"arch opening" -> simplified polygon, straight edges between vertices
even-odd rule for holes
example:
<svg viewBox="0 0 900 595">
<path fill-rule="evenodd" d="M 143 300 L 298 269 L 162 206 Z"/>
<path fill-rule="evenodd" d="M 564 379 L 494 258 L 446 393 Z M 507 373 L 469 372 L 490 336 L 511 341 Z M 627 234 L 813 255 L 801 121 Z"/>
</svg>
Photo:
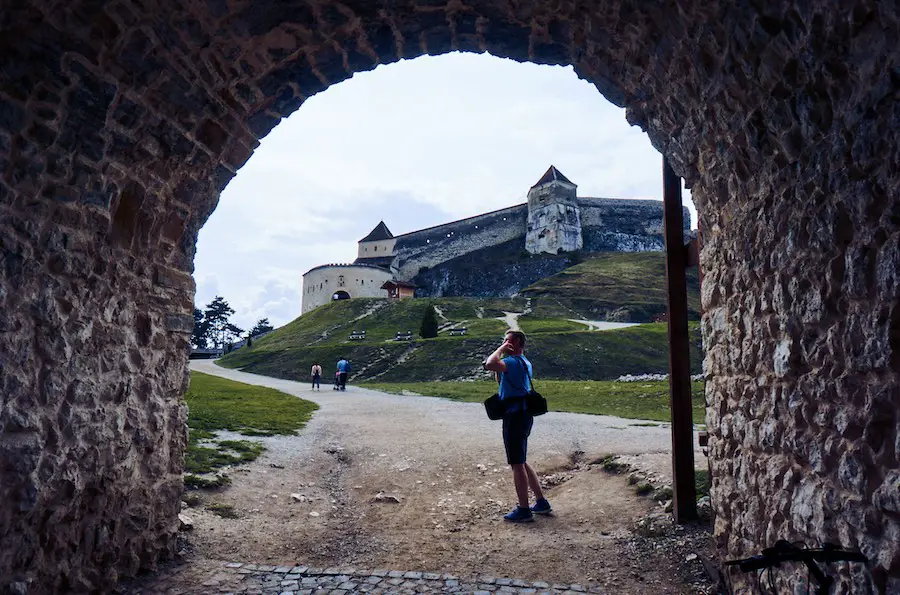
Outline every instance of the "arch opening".
<svg viewBox="0 0 900 595">
<path fill-rule="evenodd" d="M 346 300 L 351 298 L 350 294 L 347 291 L 341 290 L 336 292 L 332 296 L 332 301 Z"/>
<path fill-rule="evenodd" d="M 215 206 L 220 192 L 270 129 L 311 96 L 357 72 L 406 58 L 461 49 L 538 63 L 569 64 L 641 127 L 692 189 L 704 232 L 704 328 L 717 538 L 723 557 L 752 554 L 776 538 L 857 546 L 873 559 L 871 580 L 841 569 L 840 585 L 887 591 L 897 586 L 900 523 L 896 515 L 897 452 L 893 440 L 900 346 L 896 311 L 900 249 L 898 138 L 883 131 L 896 129 L 897 16 L 885 3 L 862 2 L 847 16 L 827 5 L 637 4 L 624 0 L 589 7 L 482 0 L 466 3 L 290 3 L 269 7 L 199 3 L 145 6 L 72 1 L 63 12 L 48 0 L 9 6 L 0 29 L 5 64 L 0 69 L 0 234 L 4 238 L 0 285 L 0 354 L 14 365 L 2 369 L 5 397 L 0 454 L 17 464 L 0 469 L 1 530 L 23 546 L 0 553 L 0 578 L 11 584 L 27 581 L 52 593 L 66 584 L 101 590 L 172 552 L 180 502 L 187 356 L 194 286 L 190 275 L 198 230 Z M 57 513 L 52 543 L 41 538 L 41 526 Z M 92 549 L 82 545 L 88 524 L 95 531 Z"/>
</svg>

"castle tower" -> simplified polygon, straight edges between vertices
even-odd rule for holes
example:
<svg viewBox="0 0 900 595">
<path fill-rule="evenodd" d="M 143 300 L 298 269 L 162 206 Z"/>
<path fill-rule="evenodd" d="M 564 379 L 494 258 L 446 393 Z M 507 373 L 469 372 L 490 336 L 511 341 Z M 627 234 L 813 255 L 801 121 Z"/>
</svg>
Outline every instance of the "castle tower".
<svg viewBox="0 0 900 595">
<path fill-rule="evenodd" d="M 526 242 L 525 247 L 528 252 L 534 254 L 543 252 L 552 253 L 566 252 L 580 250 L 583 246 L 583 241 L 580 212 L 576 197 L 576 186 L 552 165 L 535 185 L 528 191 L 528 209 Z"/>
<path fill-rule="evenodd" d="M 397 241 L 382 220 L 369 234 L 358 242 L 358 256 L 355 262 L 389 267 L 394 257 L 394 247 Z"/>
</svg>

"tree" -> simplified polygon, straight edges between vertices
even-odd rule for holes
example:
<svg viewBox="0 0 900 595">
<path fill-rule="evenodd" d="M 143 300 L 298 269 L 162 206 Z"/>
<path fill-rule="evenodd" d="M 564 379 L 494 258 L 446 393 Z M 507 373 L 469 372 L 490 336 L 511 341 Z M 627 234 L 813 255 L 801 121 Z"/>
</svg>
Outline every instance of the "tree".
<svg viewBox="0 0 900 595">
<path fill-rule="evenodd" d="M 230 343 L 240 340 L 241 335 L 245 334 L 245 330 L 230 323 L 229 322 L 226 326 L 224 333 L 226 341 Z"/>
<path fill-rule="evenodd" d="M 272 331 L 274 328 L 269 322 L 268 318 L 262 318 L 256 322 L 248 334 L 252 337 L 258 336 L 258 335 Z"/>
<path fill-rule="evenodd" d="M 209 328 L 209 336 L 212 340 L 215 347 L 220 348 L 224 348 L 226 344 L 243 334 L 243 330 L 230 323 L 229 318 L 235 312 L 223 297 L 217 295 L 206 307 L 204 314 L 204 319 Z"/>
<path fill-rule="evenodd" d="M 436 312 L 433 305 L 429 304 L 425 311 L 421 324 L 419 333 L 422 338 L 433 338 L 438 336 L 438 324 Z"/>
<path fill-rule="evenodd" d="M 203 349 L 207 347 L 210 333 L 210 327 L 204 316 L 204 312 L 194 306 L 194 326 L 191 339 L 191 343 L 198 349 Z"/>
</svg>

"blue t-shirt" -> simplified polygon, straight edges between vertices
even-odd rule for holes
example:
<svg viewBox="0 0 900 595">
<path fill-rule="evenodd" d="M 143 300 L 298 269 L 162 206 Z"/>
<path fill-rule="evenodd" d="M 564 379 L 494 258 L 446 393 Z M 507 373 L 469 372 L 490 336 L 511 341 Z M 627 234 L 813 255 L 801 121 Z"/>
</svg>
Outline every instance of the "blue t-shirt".
<svg viewBox="0 0 900 595">
<path fill-rule="evenodd" d="M 350 369 L 350 363 L 346 360 L 343 360 L 343 359 L 338 362 L 337 367 L 339 372 L 344 373 L 349 373 Z"/>
<path fill-rule="evenodd" d="M 507 356 L 502 360 L 506 366 L 506 372 L 501 372 L 498 394 L 502 400 L 515 399 L 508 404 L 507 413 L 525 411 L 525 398 L 520 398 L 527 395 L 531 389 L 531 384 L 529 380 L 533 370 L 532 365 L 524 356 Z"/>
</svg>

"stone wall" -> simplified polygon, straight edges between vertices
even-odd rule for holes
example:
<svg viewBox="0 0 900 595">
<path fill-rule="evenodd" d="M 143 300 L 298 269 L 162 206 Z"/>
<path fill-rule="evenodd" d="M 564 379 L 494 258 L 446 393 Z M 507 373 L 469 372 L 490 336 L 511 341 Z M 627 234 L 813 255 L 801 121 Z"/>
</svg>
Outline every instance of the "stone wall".
<svg viewBox="0 0 900 595">
<path fill-rule="evenodd" d="M 829 2 L 546 2 L 541 0 L 391 1 L 182 2 L 3 0 L 0 21 L 0 309 L 0 541 L 16 546 L 0 549 L 0 587 L 32 592 L 108 590 L 116 577 L 153 564 L 172 548 L 185 437 L 183 401 L 193 293 L 190 277 L 196 237 L 226 184 L 268 132 L 309 97 L 357 72 L 406 58 L 460 49 L 538 63 L 570 64 L 642 129 L 692 189 L 706 241 L 702 254 L 704 322 L 716 533 L 723 557 L 747 555 L 779 538 L 856 546 L 872 558 L 872 582 L 842 566 L 840 591 L 859 581 L 863 591 L 900 591 L 900 498 L 898 494 L 898 394 L 900 390 L 900 138 L 898 19 L 895 4 L 865 0 L 839 6 Z"/>
<path fill-rule="evenodd" d="M 558 255 L 544 254 L 529 256 L 524 252 L 520 237 L 511 241 L 477 250 L 438 264 L 416 275 L 412 281 L 417 285 L 416 297 L 466 296 L 473 297 L 508 297 L 517 294 L 523 289 L 539 280 L 553 275 L 574 264 L 573 260 L 565 254 Z"/>
<path fill-rule="evenodd" d="M 345 291 L 350 298 L 361 297 L 378 297 L 387 298 L 387 292 L 380 287 L 393 277 L 390 272 L 382 268 L 358 264 L 347 264 L 343 265 L 323 265 L 312 269 L 303 275 L 302 304 L 302 314 L 320 306 L 331 302 L 334 294 L 339 291 Z"/>
<path fill-rule="evenodd" d="M 663 213 L 662 202 L 649 200 L 633 200 L 583 197 L 578 199 L 581 216 L 584 249 L 591 252 L 612 251 L 632 252 L 664 250 L 663 233 Z M 691 231 L 691 212 L 685 207 L 683 211 L 684 230 L 686 235 Z"/>
<path fill-rule="evenodd" d="M 524 251 L 527 210 L 527 205 L 523 204 L 418 231 L 396 237 L 395 253 L 398 266 L 397 278 L 408 282 L 424 268 L 431 267 L 474 251 L 494 246 L 516 239 L 521 239 L 521 246 Z"/>
</svg>

